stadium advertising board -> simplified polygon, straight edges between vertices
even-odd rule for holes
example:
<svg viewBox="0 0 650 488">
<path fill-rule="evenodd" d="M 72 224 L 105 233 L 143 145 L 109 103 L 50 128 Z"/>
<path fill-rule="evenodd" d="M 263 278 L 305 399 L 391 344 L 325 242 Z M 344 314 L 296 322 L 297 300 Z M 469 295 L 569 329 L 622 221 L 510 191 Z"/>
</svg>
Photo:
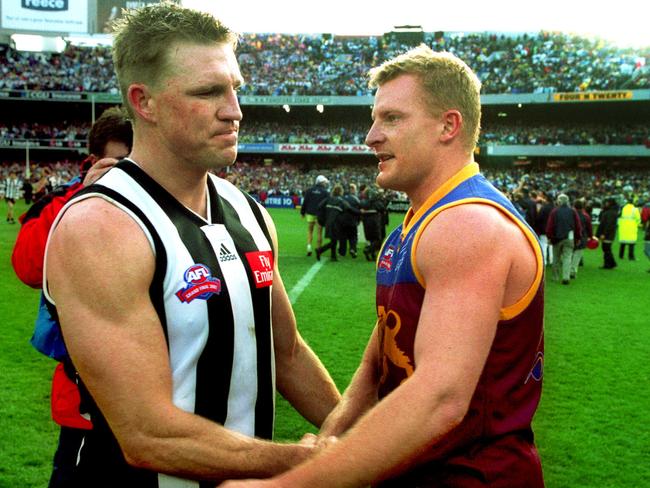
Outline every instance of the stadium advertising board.
<svg viewBox="0 0 650 488">
<path fill-rule="evenodd" d="M 295 206 L 293 199 L 289 196 L 268 196 L 264 202 L 264 206 L 268 208 L 294 208 Z"/>
<path fill-rule="evenodd" d="M 111 26 L 112 22 L 121 16 L 122 9 L 127 9 L 138 8 L 149 4 L 158 3 L 158 0 L 99 0 L 97 3 L 97 13 L 96 22 L 94 28 L 94 33 L 111 33 L 112 31 Z"/>
<path fill-rule="evenodd" d="M 553 94 L 553 101 L 558 102 L 587 102 L 594 101 L 598 102 L 607 101 L 620 101 L 631 100 L 634 96 L 632 90 L 627 90 L 625 91 L 601 91 L 581 92 L 559 93 Z"/>
<path fill-rule="evenodd" d="M 88 33 L 88 0 L 1 0 L 2 14 L 0 21 L 2 28 L 18 31 L 26 31 L 72 33 Z"/>
<path fill-rule="evenodd" d="M 367 146 L 363 145 L 327 144 L 290 144 L 278 144 L 279 148 L 279 152 L 288 153 L 315 154 L 364 154 L 373 153 L 373 150 Z"/>
</svg>

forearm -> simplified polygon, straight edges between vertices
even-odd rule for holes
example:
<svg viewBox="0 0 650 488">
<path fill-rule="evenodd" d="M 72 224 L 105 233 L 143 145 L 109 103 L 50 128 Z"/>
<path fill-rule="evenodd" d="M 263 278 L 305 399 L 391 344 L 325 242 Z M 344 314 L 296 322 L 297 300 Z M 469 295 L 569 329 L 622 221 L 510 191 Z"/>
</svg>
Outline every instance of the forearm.
<svg viewBox="0 0 650 488">
<path fill-rule="evenodd" d="M 355 426 L 336 443 L 317 456 L 279 477 L 282 486 L 296 488 L 363 487 L 406 470 L 424 449 L 439 439 L 462 420 L 461 409 L 451 396 L 437 396 L 432 400 L 430 392 L 410 379 L 360 419 Z"/>
<path fill-rule="evenodd" d="M 276 444 L 269 441 L 246 437 L 208 420 L 172 407 L 166 414 L 159 414 L 160 419 L 153 416 L 150 422 L 140 421 L 126 429 L 124 424 L 115 429 L 121 447 L 128 462 L 134 466 L 185 478 L 216 481 L 254 476 L 264 478 L 278 474 L 305 460 L 313 452 L 310 448 L 294 444 Z"/>
<path fill-rule="evenodd" d="M 289 355 L 278 355 L 276 365 L 278 390 L 294 407 L 298 412 L 315 426 L 320 427 L 323 422 L 340 400 L 341 396 L 334 382 L 320 360 L 302 338 L 298 337 L 294 348 Z"/>
</svg>

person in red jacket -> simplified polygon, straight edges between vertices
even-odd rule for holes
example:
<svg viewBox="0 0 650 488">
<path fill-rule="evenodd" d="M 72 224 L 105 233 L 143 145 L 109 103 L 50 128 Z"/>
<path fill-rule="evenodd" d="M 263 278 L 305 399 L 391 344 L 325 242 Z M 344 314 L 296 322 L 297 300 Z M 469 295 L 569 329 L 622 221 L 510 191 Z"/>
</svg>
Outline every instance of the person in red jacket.
<svg viewBox="0 0 650 488">
<path fill-rule="evenodd" d="M 35 202 L 29 210 L 19 218 L 21 226 L 12 255 L 12 264 L 19 279 L 31 288 L 40 288 L 42 284 L 43 260 L 48 233 L 55 218 L 68 200 L 82 188 L 91 184 L 118 161 L 129 153 L 132 143 L 132 129 L 126 114 L 121 108 L 113 107 L 103 112 L 91 129 L 89 136 L 89 156 L 80 164 L 80 175 L 64 185 L 47 194 Z"/>
<path fill-rule="evenodd" d="M 33 288 L 40 288 L 42 284 L 44 255 L 49 231 L 61 209 L 81 189 L 92 184 L 119 160 L 130 154 L 133 138 L 131 124 L 125 111 L 118 107 L 112 107 L 103 112 L 93 125 L 89 134 L 89 156 L 81 163 L 79 176 L 39 199 L 19 219 L 21 226 L 12 254 L 12 263 L 15 273 L 22 282 Z M 84 435 L 85 431 L 92 428 L 92 424 L 84 413 L 85 409 L 81 403 L 75 370 L 68 355 L 58 327 L 49 313 L 42 296 L 34 333 L 31 342 L 38 351 L 59 361 L 54 373 L 51 397 L 52 419 L 61 426 L 58 446 L 54 458 L 50 487 L 67 486 L 68 472 L 76 464 L 77 451 L 71 447 L 79 445 L 78 439 Z"/>
</svg>

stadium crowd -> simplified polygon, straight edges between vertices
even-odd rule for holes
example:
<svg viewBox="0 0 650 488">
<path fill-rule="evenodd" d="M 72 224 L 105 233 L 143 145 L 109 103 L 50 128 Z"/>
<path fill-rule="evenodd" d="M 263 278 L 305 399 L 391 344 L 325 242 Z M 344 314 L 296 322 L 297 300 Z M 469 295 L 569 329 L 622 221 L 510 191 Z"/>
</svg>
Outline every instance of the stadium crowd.
<svg viewBox="0 0 650 488">
<path fill-rule="evenodd" d="M 486 33 L 424 33 L 424 42 L 437 51 L 447 50 L 459 56 L 471 66 L 483 83 L 482 93 L 529 93 L 650 88 L 649 68 L 650 46 L 643 49 L 621 48 L 602 40 L 549 32 L 510 35 Z M 358 96 L 370 94 L 365 75 L 370 68 L 410 47 L 390 36 L 333 37 L 328 35 L 272 34 L 243 34 L 238 50 L 238 58 L 246 83 L 241 89 L 241 95 L 333 95 Z M 118 93 L 109 46 L 89 48 L 69 45 L 62 54 L 19 52 L 7 45 L 0 45 L 0 89 Z"/>
<path fill-rule="evenodd" d="M 600 124 L 592 123 L 550 124 L 499 123 L 487 122 L 483 126 L 479 144 L 565 145 L 645 145 L 650 147 L 650 127 L 646 124 Z M 350 123 L 343 126 L 339 123 L 287 122 L 268 122 L 257 120 L 248 120 L 241 126 L 239 143 L 289 143 L 328 144 L 364 144 L 369 123 Z M 64 121 L 54 124 L 48 124 L 33 122 L 24 122 L 9 125 L 0 122 L 0 144 L 5 140 L 74 141 L 86 141 L 90 127 L 89 123 Z"/>
<path fill-rule="evenodd" d="M 516 193 L 523 189 L 548 194 L 551 198 L 560 193 L 569 195 L 572 201 L 579 198 L 599 202 L 610 197 L 620 200 L 627 194 L 634 194 L 636 201 L 645 201 L 644 194 L 650 192 L 650 179 L 647 170 L 614 169 L 611 164 L 598 166 L 596 161 L 595 168 L 588 169 L 574 168 L 532 168 L 528 167 L 502 168 L 482 167 L 481 171 L 496 187 L 511 198 L 516 198 Z M 355 183 L 358 187 L 373 186 L 377 170 L 374 164 L 342 164 L 324 167 L 307 166 L 277 159 L 271 164 L 265 164 L 262 159 L 241 155 L 236 163 L 220 176 L 226 177 L 240 187 L 263 201 L 269 196 L 279 195 L 300 197 L 314 182 L 318 174 L 326 176 L 331 185 Z M 0 165 L 0 183 L 13 170 L 22 181 L 28 180 L 39 191 L 43 185 L 46 191 L 78 175 L 78 162 L 69 159 L 55 162 L 31 165 L 29 178 L 25 177 L 25 163 L 3 161 Z M 393 194 L 389 198 L 401 199 L 401 195 Z"/>
</svg>

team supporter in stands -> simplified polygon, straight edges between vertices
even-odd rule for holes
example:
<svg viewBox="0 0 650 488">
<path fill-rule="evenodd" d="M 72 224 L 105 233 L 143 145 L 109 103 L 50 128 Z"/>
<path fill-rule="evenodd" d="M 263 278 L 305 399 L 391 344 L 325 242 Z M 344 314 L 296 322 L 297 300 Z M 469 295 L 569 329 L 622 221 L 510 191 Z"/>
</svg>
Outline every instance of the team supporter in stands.
<svg viewBox="0 0 650 488">
<path fill-rule="evenodd" d="M 133 123 L 134 143 L 130 157 L 114 166 L 94 184 L 74 197 L 53 227 L 46 252 L 45 292 L 51 306 L 56 308 L 67 348 L 80 377 L 93 424 L 79 447 L 73 482 L 79 486 L 200 486 L 228 477 L 269 476 L 287 469 L 314 453 L 315 445 L 270 443 L 274 416 L 274 385 L 309 420 L 319 426 L 340 398 L 337 389 L 321 363 L 299 335 L 277 265 L 276 232 L 270 217 L 260 205 L 232 184 L 208 173 L 231 165 L 237 156 L 237 133 L 241 115 L 236 90 L 243 83 L 234 53 L 236 36 L 210 15 L 164 2 L 125 12 L 117 28 L 114 46 L 115 66 Z"/>
<path fill-rule="evenodd" d="M 48 233 L 56 217 L 65 204 L 82 188 L 91 184 L 120 159 L 129 154 L 132 143 L 131 125 L 124 111 L 117 108 L 107 109 L 98 119 L 91 130 L 88 145 L 90 155 L 81 163 L 81 174 L 66 185 L 46 195 L 37 202 L 20 218 L 22 226 L 12 253 L 12 263 L 17 276 L 26 284 L 35 288 L 42 287 L 43 262 Z M 60 362 L 55 369 L 52 385 L 51 406 L 53 420 L 61 426 L 58 446 L 54 457 L 52 473 L 49 486 L 54 487 L 70 486 L 73 480 L 72 474 L 76 464 L 79 447 L 87 430 L 92 428 L 85 405 L 81 405 L 76 373 L 65 348 L 58 324 L 52 317 L 46 307 L 42 296 L 32 343 L 42 353 Z"/>
<path fill-rule="evenodd" d="M 485 87 L 484 93 L 542 93 L 558 91 L 570 92 L 592 90 L 637 89 L 650 88 L 650 81 L 645 64 L 650 55 L 647 49 L 622 48 L 604 43 L 599 39 L 590 39 L 558 33 L 541 32 L 537 34 L 499 35 L 487 33 L 451 33 L 440 36 L 433 33 L 424 33 L 425 42 L 435 50 L 454 52 L 472 65 Z M 364 84 L 364 74 L 373 63 L 380 62 L 408 49 L 408 45 L 387 36 L 326 37 L 322 35 L 250 34 L 244 36 L 239 52 L 239 60 L 245 78 L 251 81 L 241 88 L 244 95 L 369 95 L 370 91 Z M 0 89 L 17 90 L 53 90 L 118 93 L 117 81 L 114 77 L 108 47 L 85 48 L 69 45 L 64 53 L 47 54 L 19 52 L 6 45 L 0 45 Z"/>
<path fill-rule="evenodd" d="M 362 487 L 372 484 L 388 487 L 442 486 L 455 487 L 543 487 L 542 472 L 530 424 L 540 398 L 543 355 L 543 265 L 541 251 L 534 234 L 511 203 L 481 176 L 472 156 L 480 125 L 479 80 L 463 62 L 449 54 L 436 54 L 423 45 L 371 71 L 371 84 L 378 87 L 367 142 L 379 159 L 378 185 L 407 192 L 412 205 L 403 222 L 387 239 L 379 256 L 377 274 L 377 328 L 369 342 L 362 362 L 342 400 L 321 429 L 321 436 L 335 435 L 341 438 L 314 458 L 269 481 L 225 483 L 224 487 Z"/>
</svg>

